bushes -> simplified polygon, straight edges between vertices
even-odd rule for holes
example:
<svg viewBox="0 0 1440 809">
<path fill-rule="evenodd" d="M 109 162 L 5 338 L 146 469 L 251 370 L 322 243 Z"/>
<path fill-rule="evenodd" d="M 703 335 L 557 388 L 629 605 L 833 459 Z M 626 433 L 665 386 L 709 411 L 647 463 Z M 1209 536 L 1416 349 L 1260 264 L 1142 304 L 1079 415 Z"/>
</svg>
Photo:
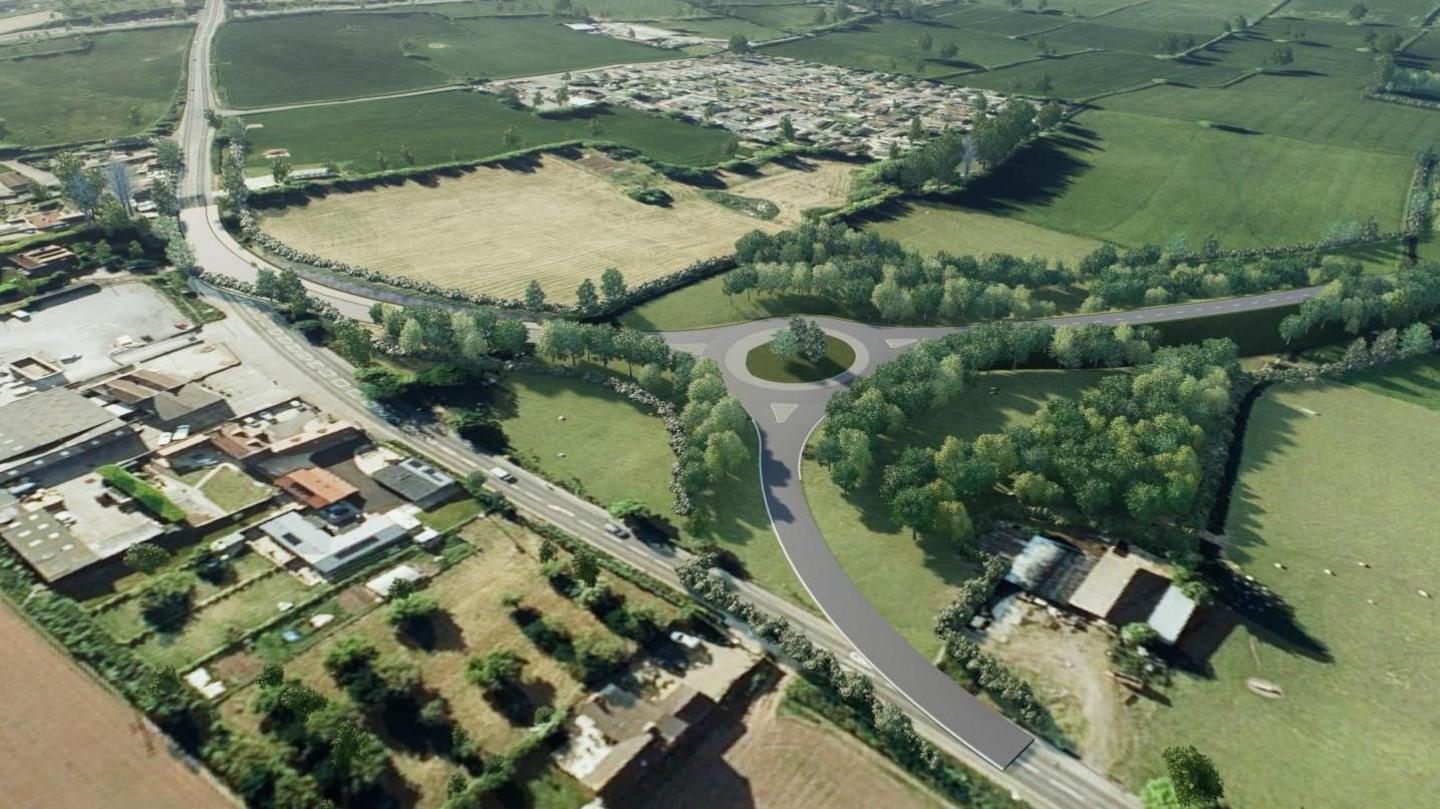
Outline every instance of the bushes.
<svg viewBox="0 0 1440 809">
<path fill-rule="evenodd" d="M 631 188 L 625 193 L 632 199 L 641 203 L 661 207 L 667 207 L 672 204 L 673 199 L 669 193 L 660 188 Z"/>
<path fill-rule="evenodd" d="M 108 465 L 97 468 L 97 473 L 109 484 L 132 497 L 148 511 L 162 521 L 168 523 L 178 523 L 185 519 L 185 512 L 166 497 L 162 492 L 123 469 L 114 465 Z"/>
</svg>

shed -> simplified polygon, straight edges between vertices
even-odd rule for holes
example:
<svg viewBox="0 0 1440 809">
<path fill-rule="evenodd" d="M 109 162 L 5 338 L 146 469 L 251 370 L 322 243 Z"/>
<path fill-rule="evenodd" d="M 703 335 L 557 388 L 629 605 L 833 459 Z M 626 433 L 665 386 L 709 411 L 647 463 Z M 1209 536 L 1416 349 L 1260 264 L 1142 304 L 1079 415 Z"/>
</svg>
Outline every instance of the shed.
<svg viewBox="0 0 1440 809">
<path fill-rule="evenodd" d="M 408 564 L 401 564 L 381 574 L 366 582 L 365 587 L 383 599 L 388 597 L 393 586 L 396 582 L 403 581 L 414 583 L 423 582 L 426 577 L 420 571 Z"/>
</svg>

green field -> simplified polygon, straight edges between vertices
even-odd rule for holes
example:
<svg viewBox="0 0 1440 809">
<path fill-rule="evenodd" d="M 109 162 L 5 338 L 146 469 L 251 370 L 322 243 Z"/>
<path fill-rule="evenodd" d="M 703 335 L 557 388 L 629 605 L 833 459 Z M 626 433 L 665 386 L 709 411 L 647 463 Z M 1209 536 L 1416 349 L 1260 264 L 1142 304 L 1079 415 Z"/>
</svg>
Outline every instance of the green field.
<svg viewBox="0 0 1440 809">
<path fill-rule="evenodd" d="M 517 375 L 509 377 L 508 388 L 513 398 L 501 404 L 503 427 L 513 454 L 551 480 L 582 488 L 586 495 L 602 503 L 633 498 L 644 503 L 656 514 L 682 529 L 682 518 L 673 513 L 673 497 L 668 488 L 673 459 L 664 427 L 658 418 L 613 392 L 579 380 L 546 376 Z M 756 583 L 803 606 L 810 603 L 783 554 L 771 528 L 758 481 L 758 464 L 748 464 L 744 473 L 730 480 L 713 498 L 717 513 L 709 528 L 696 536 L 686 532 L 682 541 L 709 540 L 738 556 Z M 745 436 L 753 450 L 753 437 Z"/>
<path fill-rule="evenodd" d="M 0 141 L 32 146 L 91 141 L 138 133 L 147 129 L 168 111 L 182 79 L 184 57 L 194 30 L 190 25 L 94 35 L 91 51 L 15 61 L 9 58 L 9 46 L 0 46 L 0 112 L 11 133 Z"/>
<path fill-rule="evenodd" d="M 498 78 L 554 72 L 626 62 L 639 62 L 675 58 L 672 53 L 610 38 L 574 32 L 549 18 L 455 20 L 438 14 L 369 12 L 308 14 L 233 23 L 222 26 L 215 40 L 216 77 L 223 100 L 231 106 L 243 108 L 374 95 L 448 84 L 464 78 Z"/>
<path fill-rule="evenodd" d="M 1126 2 L 1122 0 L 1106 0 L 1102 4 L 1106 11 L 1120 9 L 1101 18 L 1104 24 L 1132 28 L 1166 31 L 1190 32 L 1199 35 L 1214 35 L 1220 33 L 1223 21 L 1242 15 L 1253 21 L 1276 5 L 1274 0 L 1161 0 L 1145 3 Z"/>
<path fill-rule="evenodd" d="M 872 481 L 853 494 L 844 494 L 821 465 L 807 458 L 803 471 L 804 489 L 817 525 L 843 568 L 885 619 L 921 653 L 932 657 L 940 646 L 933 630 L 934 615 L 954 597 L 954 588 L 977 572 L 973 562 L 958 549 L 943 540 L 922 537 L 917 541 L 892 521 L 879 493 L 878 481 Z M 876 455 L 876 470 L 907 445 L 937 446 L 947 434 L 972 438 L 1028 419 L 1050 398 L 1078 395 L 1109 372 L 1088 370 L 1042 371 L 998 371 L 981 374 L 954 402 L 907 426 L 901 434 L 885 440 Z"/>
<path fill-rule="evenodd" d="M 805 315 L 822 315 L 861 320 L 874 317 L 874 313 L 868 310 L 857 312 L 838 308 L 836 302 L 825 296 L 793 294 L 761 294 L 728 296 L 723 293 L 723 276 L 716 276 L 681 288 L 646 302 L 624 313 L 619 320 L 624 327 L 650 331 L 685 330 L 794 314 Z"/>
<path fill-rule="evenodd" d="M 523 145 L 537 145 L 582 139 L 606 141 L 630 147 L 661 161 L 689 165 L 709 165 L 728 158 L 735 138 L 725 130 L 689 124 L 619 107 L 561 118 L 545 118 L 504 106 L 494 96 L 461 91 L 314 108 L 306 108 L 248 116 L 246 121 L 262 125 L 249 131 L 249 167 L 257 173 L 268 172 L 269 161 L 263 155 L 267 149 L 286 149 L 296 166 L 318 165 L 332 159 L 349 174 L 379 171 L 381 152 L 392 169 L 405 166 L 401 146 L 410 148 L 416 166 L 478 160 L 513 151 L 504 141 L 504 132 L 513 126 Z M 592 117 L 600 123 L 599 134 L 592 134 L 588 126 Z"/>
<path fill-rule="evenodd" d="M 1213 756 L 1225 778 L 1230 805 L 1250 807 L 1339 806 L 1421 806 L 1440 788 L 1440 774 L 1426 745 L 1440 708 L 1440 649 L 1432 642 L 1440 608 L 1416 590 L 1435 590 L 1440 567 L 1431 542 L 1434 515 L 1440 512 L 1440 474 L 1432 461 L 1440 451 L 1440 415 L 1433 410 L 1340 384 L 1295 384 L 1272 388 L 1258 401 L 1249 422 L 1242 465 L 1228 525 L 1233 558 L 1295 610 L 1293 625 L 1260 615 L 1236 628 L 1212 658 L 1213 678 L 1184 676 L 1165 694 L 1172 707 L 1141 701 L 1134 756 L 1123 774 L 1133 784 L 1159 771 L 1158 751 L 1167 744 L 1193 744 Z M 1264 700 L 1244 685 L 1249 677 L 1260 677 L 1283 688 L 1284 698 Z M 1381 372 L 1366 375 L 1365 385 L 1415 384 L 1415 376 L 1401 366 L 1393 383 Z"/>
<path fill-rule="evenodd" d="M 854 68 L 893 73 L 919 74 L 933 77 L 965 69 L 1011 62 L 1040 55 L 1033 44 L 965 27 L 952 26 L 942 21 L 906 21 L 887 18 L 881 21 L 860 23 L 835 32 L 765 48 L 764 53 Z M 939 48 L 951 41 L 960 48 L 954 60 L 944 60 L 938 54 Z M 922 36 L 930 36 L 933 43 L 930 51 L 922 50 L 919 43 Z M 924 70 L 916 71 L 916 60 L 923 60 Z"/>
<path fill-rule="evenodd" d="M 1398 26 L 1418 26 L 1435 7 L 1431 0 L 1386 0 L 1368 5 L 1370 14 L 1365 18 L 1367 23 L 1380 22 Z M 1284 8 L 1287 16 L 1302 16 L 1338 20 L 1348 19 L 1348 12 L 1356 4 L 1351 0 L 1295 0 Z"/>
<path fill-rule="evenodd" d="M 982 255 L 1001 253 L 1023 256 L 1041 256 L 1073 263 L 1098 248 L 1102 242 L 1029 224 L 1018 219 L 997 216 L 939 201 L 922 200 L 903 204 L 884 218 L 875 218 L 865 226 L 885 237 L 899 241 L 908 248 L 930 254 L 944 252 L 954 255 Z"/>
<path fill-rule="evenodd" d="M 1404 196 L 1413 168 L 1412 156 L 1371 152 L 1273 135 L 1228 132 L 1177 119 L 1108 110 L 1084 112 L 1061 136 L 1044 138 L 993 173 L 981 178 L 958 200 L 970 209 L 1010 216 L 1041 227 L 1124 244 L 1163 243 L 1172 235 L 1183 234 L 1195 241 L 1214 233 L 1227 248 L 1317 240 L 1331 223 L 1376 217 L 1385 229 L 1398 229 Z"/>
<path fill-rule="evenodd" d="M 1367 370 L 1347 377 L 1345 381 L 1354 387 L 1432 410 L 1440 412 L 1440 360 L 1433 355 L 1405 360 L 1384 368 Z"/>
</svg>

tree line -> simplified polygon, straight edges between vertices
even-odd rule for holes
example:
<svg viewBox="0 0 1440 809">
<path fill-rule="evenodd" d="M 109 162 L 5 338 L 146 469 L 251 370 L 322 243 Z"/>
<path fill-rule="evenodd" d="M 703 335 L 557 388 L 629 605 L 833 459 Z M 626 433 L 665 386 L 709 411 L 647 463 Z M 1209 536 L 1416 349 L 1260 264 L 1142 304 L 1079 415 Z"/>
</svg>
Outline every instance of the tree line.
<svg viewBox="0 0 1440 809">
<path fill-rule="evenodd" d="M 795 294 L 822 297 L 847 310 L 873 312 L 880 321 L 896 323 L 954 323 L 1011 318 L 1040 319 L 1056 314 L 1056 305 L 1035 295 L 1036 288 L 1067 287 L 1086 291 L 1082 312 L 1171 304 L 1187 300 L 1256 294 L 1325 283 L 1360 272 L 1360 262 L 1314 252 L 1254 258 L 1226 253 L 1212 237 L 1196 252 L 1180 237 L 1167 248 L 1147 244 L 1123 250 L 1107 243 L 1072 265 L 1039 257 L 1023 258 L 1006 254 L 926 256 L 869 231 L 853 230 L 844 225 L 808 222 L 794 229 L 773 234 L 754 231 L 736 241 L 736 268 L 722 277 L 722 290 L 726 295 Z M 1350 224 L 1326 237 L 1335 243 L 1373 240 L 1379 234 L 1374 222 Z"/>
<path fill-rule="evenodd" d="M 1282 338 L 1291 343 L 1311 330 L 1332 323 L 1341 323 L 1347 333 L 1356 334 L 1375 325 L 1398 326 L 1411 323 L 1440 309 L 1440 264 L 1426 262 L 1415 267 L 1403 268 L 1393 275 L 1366 275 L 1358 264 L 1349 265 L 1316 296 L 1302 303 L 1298 311 L 1283 319 L 1279 327 Z"/>
<path fill-rule="evenodd" d="M 781 293 L 819 295 L 851 309 L 872 309 L 884 322 L 955 322 L 1012 317 L 1044 317 L 1054 313 L 1054 304 L 1034 299 L 1027 284 L 1060 284 L 1072 276 L 1061 264 L 1051 265 L 1043 259 L 1022 260 L 1007 256 L 953 258 L 945 255 L 929 258 L 871 232 L 852 230 L 843 224 L 809 223 L 773 235 L 755 231 L 736 241 L 736 268 L 722 278 L 724 294 Z"/>
<path fill-rule="evenodd" d="M 977 108 L 977 116 L 969 132 L 951 128 L 879 164 L 871 176 L 876 181 L 912 193 L 931 187 L 947 187 L 970 177 L 977 162 L 991 171 L 1037 134 L 1058 124 L 1063 116 L 1063 107 L 1053 101 L 1040 108 L 1022 100 L 1011 100 L 992 116 L 987 114 L 984 106 Z"/>
<path fill-rule="evenodd" d="M 1249 295 L 1326 283 L 1361 265 L 1356 261 L 1312 253 L 1299 256 L 1264 258 L 1258 261 L 1230 258 L 1193 263 L 1189 261 L 1173 263 L 1164 260 L 1158 247 L 1140 247 L 1120 253 L 1107 244 L 1082 261 L 1081 269 L 1088 275 L 1083 286 L 1090 292 L 1081 309 L 1087 312 L 1141 306 L 1153 306 L 1194 299 Z"/>
</svg>

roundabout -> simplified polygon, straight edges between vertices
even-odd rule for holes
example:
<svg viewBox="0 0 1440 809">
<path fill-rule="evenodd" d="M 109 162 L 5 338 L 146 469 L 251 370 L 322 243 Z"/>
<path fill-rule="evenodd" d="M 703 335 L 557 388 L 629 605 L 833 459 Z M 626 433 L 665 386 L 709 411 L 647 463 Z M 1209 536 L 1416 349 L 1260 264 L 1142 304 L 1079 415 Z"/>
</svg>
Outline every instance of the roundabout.
<svg viewBox="0 0 1440 809">
<path fill-rule="evenodd" d="M 821 323 L 826 339 L 826 355 L 815 364 L 801 358 L 781 358 L 770 349 L 771 340 L 785 325 L 782 321 L 769 320 L 708 331 L 702 345 L 711 350 L 728 377 L 762 398 L 771 397 L 758 391 L 785 392 L 793 395 L 809 391 L 821 392 L 826 399 L 831 391 L 847 385 L 870 368 L 873 354 L 864 328 L 848 329 L 840 321 Z M 671 339 L 672 347 L 681 341 Z M 742 402 L 750 397 L 741 395 Z"/>
<path fill-rule="evenodd" d="M 768 342 L 750 350 L 745 359 L 745 368 L 752 375 L 763 380 L 776 383 L 806 383 L 815 382 L 837 376 L 850 368 L 854 363 L 857 355 L 855 350 L 848 342 L 828 333 L 825 337 L 825 355 L 815 362 L 803 357 L 783 357 L 775 353 Z"/>
</svg>

